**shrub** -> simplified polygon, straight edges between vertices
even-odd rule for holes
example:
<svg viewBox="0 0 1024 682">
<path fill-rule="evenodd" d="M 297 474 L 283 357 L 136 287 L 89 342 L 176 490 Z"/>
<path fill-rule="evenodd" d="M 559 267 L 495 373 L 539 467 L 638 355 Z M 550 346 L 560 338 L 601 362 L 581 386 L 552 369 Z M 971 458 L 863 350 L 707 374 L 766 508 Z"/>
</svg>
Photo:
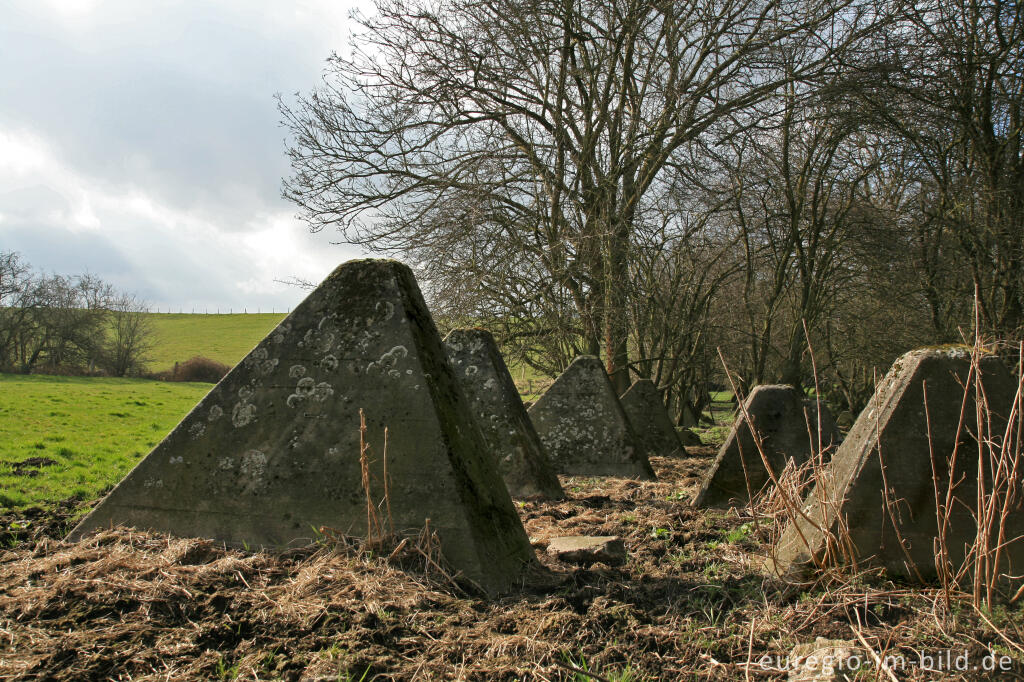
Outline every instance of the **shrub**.
<svg viewBox="0 0 1024 682">
<path fill-rule="evenodd" d="M 198 382 L 217 383 L 232 369 L 226 364 L 205 357 L 195 356 L 184 362 L 176 363 L 173 369 L 167 370 L 153 374 L 151 378 L 167 381 L 188 382 Z"/>
</svg>

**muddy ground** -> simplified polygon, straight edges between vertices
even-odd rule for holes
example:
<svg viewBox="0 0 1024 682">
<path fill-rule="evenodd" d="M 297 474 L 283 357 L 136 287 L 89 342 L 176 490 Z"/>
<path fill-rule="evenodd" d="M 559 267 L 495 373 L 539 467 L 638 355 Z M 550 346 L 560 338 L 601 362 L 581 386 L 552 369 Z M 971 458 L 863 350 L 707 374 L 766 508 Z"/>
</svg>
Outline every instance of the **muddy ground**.
<svg viewBox="0 0 1024 682">
<path fill-rule="evenodd" d="M 562 478 L 569 499 L 555 503 L 525 501 L 518 507 L 545 570 L 519 591 L 493 602 L 468 592 L 436 571 L 427 572 L 421 555 L 411 549 L 368 552 L 356 542 L 330 537 L 318 545 L 284 554 L 223 549 L 212 542 L 121 529 L 101 532 L 76 545 L 61 544 L 75 503 L 0 516 L 0 680 L 371 679 L 570 680 L 786 679 L 790 673 L 786 657 L 795 645 L 820 637 L 849 640 L 862 660 L 855 679 L 1021 679 L 1024 617 L 1018 604 L 981 614 L 961 599 L 948 612 L 937 590 L 900 585 L 866 574 L 810 586 L 786 585 L 758 571 L 758 556 L 766 552 L 774 525 L 771 519 L 692 510 L 686 505 L 713 453 L 703 447 L 680 459 L 654 458 L 659 482 Z M 552 559 L 544 552 L 549 537 L 569 534 L 618 535 L 624 538 L 630 558 L 623 566 L 571 566 Z M 990 660 L 1010 670 L 984 671 Z M 953 671 L 964 660 L 970 669 Z"/>
</svg>

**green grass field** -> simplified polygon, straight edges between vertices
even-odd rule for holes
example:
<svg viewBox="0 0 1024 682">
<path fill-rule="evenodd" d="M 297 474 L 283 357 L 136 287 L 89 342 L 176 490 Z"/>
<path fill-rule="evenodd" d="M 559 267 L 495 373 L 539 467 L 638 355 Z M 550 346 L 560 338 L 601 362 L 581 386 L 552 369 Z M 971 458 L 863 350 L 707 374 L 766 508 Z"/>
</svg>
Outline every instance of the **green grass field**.
<svg viewBox="0 0 1024 682">
<path fill-rule="evenodd" d="M 181 362 L 198 355 L 232 366 L 240 360 L 286 316 L 282 313 L 205 315 L 201 314 L 154 314 L 150 315 L 156 334 L 156 344 L 150 355 L 149 370 L 156 371 L 172 368 L 175 362 Z"/>
<path fill-rule="evenodd" d="M 211 388 L 210 384 L 170 383 L 129 379 L 8 375 L 0 373 L 0 508 L 14 508 L 55 502 L 73 496 L 85 501 L 95 499 L 106 489 L 119 481 Z"/>
</svg>

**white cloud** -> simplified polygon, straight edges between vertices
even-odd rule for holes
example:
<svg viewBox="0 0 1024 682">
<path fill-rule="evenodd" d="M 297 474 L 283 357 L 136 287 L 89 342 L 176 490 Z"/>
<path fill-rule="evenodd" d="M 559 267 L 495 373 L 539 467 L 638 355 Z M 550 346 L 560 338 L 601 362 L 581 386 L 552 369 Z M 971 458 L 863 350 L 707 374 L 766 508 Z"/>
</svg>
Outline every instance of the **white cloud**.
<svg viewBox="0 0 1024 682">
<path fill-rule="evenodd" d="M 301 299 L 303 292 L 276 281 L 297 277 L 318 282 L 343 259 L 359 255 L 355 249 L 325 248 L 323 237 L 314 237 L 286 211 L 253 215 L 243 230 L 226 230 L 205 215 L 163 203 L 138 186 L 101 184 L 62 164 L 50 146 L 31 135 L 0 130 L 3 149 L 28 151 L 20 156 L 32 162 L 0 165 L 0 187 L 9 188 L 0 198 L 5 204 L 17 206 L 21 189 L 45 187 L 45 196 L 63 198 L 64 206 L 54 206 L 55 201 L 37 201 L 36 194 L 28 193 L 25 205 L 19 206 L 19 224 L 32 226 L 32 234 L 57 240 L 68 234 L 94 235 L 98 250 L 115 251 L 116 263 L 129 263 L 128 271 L 112 278 L 119 287 L 138 291 L 158 306 L 184 308 L 216 306 L 243 308 L 286 307 Z M 26 260 L 49 270 L 56 267 L 46 261 L 46 252 L 26 253 Z M 90 270 L 103 277 L 105 273 L 89 262 L 87 250 L 77 271 Z M 15 224 L 1 229 L 16 234 Z"/>
<path fill-rule="evenodd" d="M 17 178 L 37 173 L 44 168 L 51 154 L 42 139 L 25 130 L 15 131 L 8 131 L 0 130 L 0 172 L 9 177 Z"/>
<path fill-rule="evenodd" d="M 99 4 L 98 0 L 45 0 L 44 4 L 50 11 L 63 18 L 70 19 L 79 19 L 95 10 Z"/>
<path fill-rule="evenodd" d="M 28 130 L 0 130 L 0 186 L 5 189 L 6 202 L 24 210 L 33 211 L 38 215 L 45 215 L 48 221 L 63 223 L 72 228 L 95 229 L 100 227 L 100 222 L 93 208 L 87 181 L 63 165 L 51 144 L 40 136 Z M 39 190 L 45 190 L 44 196 L 58 196 L 62 201 L 55 206 L 52 199 L 44 203 L 33 200 L 40 195 Z M 18 206 L 19 197 L 30 197 L 23 205 Z"/>
<path fill-rule="evenodd" d="M 299 0 L 287 3 L 246 0 L 44 0 L 15 0 L 5 5 L 0 38 L 0 250 L 19 250 L 35 267 L 67 273 L 89 271 L 124 289 L 134 290 L 161 307 L 282 308 L 299 301 L 305 292 L 274 282 L 294 276 L 317 281 L 344 259 L 359 256 L 358 250 L 328 245 L 328 235 L 311 236 L 292 216 L 293 209 L 279 197 L 279 179 L 287 170 L 273 93 L 309 90 L 318 83 L 324 60 L 333 49 L 344 53 L 350 4 L 333 0 Z M 358 0 L 364 11 L 372 7 L 367 0 Z"/>
</svg>

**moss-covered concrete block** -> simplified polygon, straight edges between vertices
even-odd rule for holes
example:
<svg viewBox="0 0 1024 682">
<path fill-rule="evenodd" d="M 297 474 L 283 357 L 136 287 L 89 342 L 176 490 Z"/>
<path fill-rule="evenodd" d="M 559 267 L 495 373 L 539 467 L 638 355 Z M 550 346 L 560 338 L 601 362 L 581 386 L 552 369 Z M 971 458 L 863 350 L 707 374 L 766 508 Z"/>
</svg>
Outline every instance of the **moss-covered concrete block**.
<svg viewBox="0 0 1024 682">
<path fill-rule="evenodd" d="M 827 462 L 840 439 L 834 420 L 827 406 L 805 398 L 799 390 L 789 385 L 762 385 L 754 388 L 745 401 L 745 407 L 762 442 L 768 464 L 777 478 L 791 459 L 796 466 L 802 465 L 813 455 L 821 454 Z M 756 445 L 753 433 L 741 410 L 709 470 L 693 503 L 697 507 L 725 508 L 733 505 L 742 506 L 750 502 L 750 492 L 755 495 L 772 485 L 772 478 Z"/>
<path fill-rule="evenodd" d="M 785 576 L 800 577 L 817 565 L 831 564 L 850 558 L 837 548 L 837 541 L 852 551 L 859 566 L 883 566 L 891 575 L 928 580 L 936 578 L 935 545 L 938 534 L 936 489 L 943 508 L 952 483 L 946 539 L 955 571 L 963 562 L 966 548 L 975 542 L 977 530 L 972 510 L 976 510 L 979 478 L 975 389 L 983 388 L 987 406 L 984 412 L 997 442 L 1001 440 L 1017 394 L 1017 381 L 999 359 L 990 356 L 980 360 L 981 381 L 972 373 L 970 356 L 965 350 L 954 348 L 911 351 L 897 360 L 835 454 L 822 481 L 810 493 L 802 509 L 808 518 L 786 526 L 775 548 L 774 569 Z M 1016 490 L 1008 508 L 1007 543 L 1001 554 L 1003 573 L 1015 576 L 1024 575 L 1024 542 L 1018 539 L 1024 520 L 1021 514 L 1022 491 Z M 991 493 L 992 482 L 986 453 L 985 489 Z M 1004 462 L 1012 466 L 1012 456 Z"/>
<path fill-rule="evenodd" d="M 342 264 L 257 346 L 153 449 L 69 535 L 74 540 L 95 529 L 116 523 L 188 536 L 208 537 L 236 545 L 283 547 L 308 544 L 320 525 L 358 536 L 367 532 L 367 502 L 360 467 L 360 409 L 365 410 L 373 505 L 383 502 L 385 459 L 393 524 L 398 533 L 416 533 L 429 519 L 450 564 L 489 591 L 500 591 L 518 581 L 535 558 L 518 515 L 446 357 L 446 352 L 409 267 L 390 260 L 360 260 Z"/>
<path fill-rule="evenodd" d="M 529 410 L 529 416 L 558 473 L 576 476 L 613 476 L 655 480 L 655 475 L 646 455 L 638 444 L 613 387 L 599 359 L 593 356 L 581 356 L 576 358 Z"/>
<path fill-rule="evenodd" d="M 557 475 L 527 414 L 509 371 L 491 334 L 483 329 L 457 329 L 449 333 L 445 340 L 449 360 L 464 392 L 469 401 L 471 413 L 483 433 L 485 441 L 497 460 L 499 469 L 510 493 L 516 497 L 542 497 L 556 499 L 564 497 Z"/>
<path fill-rule="evenodd" d="M 673 456 L 685 454 L 684 450 L 676 431 L 669 417 L 661 394 L 650 379 L 639 379 L 620 397 L 620 402 L 637 439 L 638 444 L 648 456 Z"/>
</svg>

